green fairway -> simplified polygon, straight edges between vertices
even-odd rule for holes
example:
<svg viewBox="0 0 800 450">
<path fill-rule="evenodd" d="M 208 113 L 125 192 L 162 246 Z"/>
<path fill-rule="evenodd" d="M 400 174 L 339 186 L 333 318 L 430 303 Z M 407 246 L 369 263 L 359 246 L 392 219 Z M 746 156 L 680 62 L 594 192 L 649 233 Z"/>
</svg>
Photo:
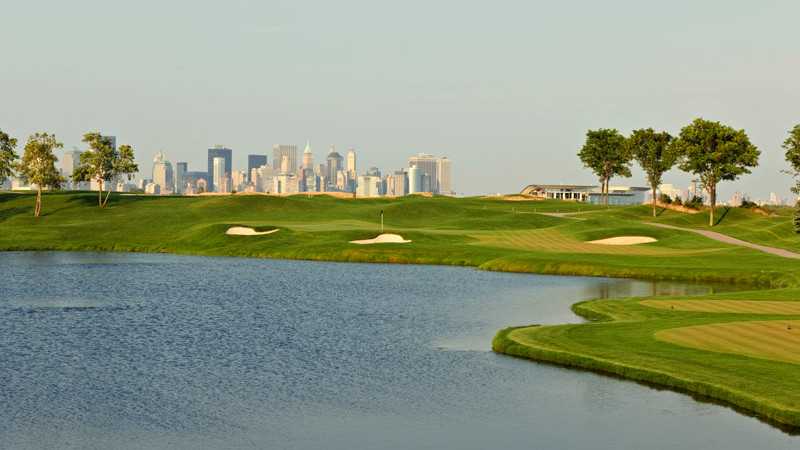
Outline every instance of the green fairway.
<svg viewBox="0 0 800 450">
<path fill-rule="evenodd" d="M 654 334 L 657 339 L 684 346 L 719 352 L 738 354 L 756 358 L 761 358 L 800 364 L 800 319 L 788 320 L 754 321 L 719 323 L 677 328 L 659 331 Z"/>
<path fill-rule="evenodd" d="M 796 345 L 785 339 L 788 324 L 800 334 L 800 309 L 795 301 L 800 295 L 800 260 L 783 258 L 754 249 L 719 242 L 692 232 L 647 225 L 654 221 L 688 228 L 707 229 L 708 213 L 689 214 L 663 209 L 655 220 L 648 205 L 607 208 L 572 202 L 522 199 L 518 196 L 485 198 L 409 197 L 364 199 L 300 195 L 286 197 L 255 195 L 180 197 L 129 196 L 113 194 L 106 208 L 97 208 L 96 193 L 45 193 L 41 218 L 33 216 L 35 194 L 0 193 L 0 250 L 132 251 L 342 261 L 463 265 L 488 270 L 534 273 L 731 282 L 786 288 L 687 298 L 597 300 L 574 305 L 574 311 L 596 321 L 582 324 L 512 328 L 499 332 L 493 343 L 495 350 L 514 355 L 612 373 L 715 397 L 785 424 L 800 426 L 800 360 L 774 356 L 791 350 L 776 344 Z M 794 234 L 789 217 L 766 217 L 744 209 L 717 210 L 715 231 L 756 243 L 800 252 L 800 237 Z M 751 346 L 733 338 L 755 322 L 783 324 L 772 332 L 757 330 L 764 339 Z M 384 211 L 384 232 L 398 234 L 411 243 L 358 245 L 348 241 L 370 239 L 382 234 L 380 211 Z M 632 245 L 598 245 L 587 241 L 626 236 L 652 237 L 655 242 Z M 236 225 L 275 233 L 253 236 L 227 235 L 225 231 Z M 566 217 L 536 213 L 576 213 L 592 212 Z M 723 332 L 707 333 L 707 326 L 723 326 Z M 514 325 L 537 322 L 535 316 Z"/>
</svg>

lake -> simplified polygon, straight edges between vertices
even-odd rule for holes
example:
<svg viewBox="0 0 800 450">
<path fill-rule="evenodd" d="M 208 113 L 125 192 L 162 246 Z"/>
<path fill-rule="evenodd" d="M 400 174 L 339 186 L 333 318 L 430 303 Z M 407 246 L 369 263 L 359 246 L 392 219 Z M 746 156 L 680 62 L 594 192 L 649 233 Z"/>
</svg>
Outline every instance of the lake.
<svg viewBox="0 0 800 450">
<path fill-rule="evenodd" d="M 491 339 L 499 329 L 514 325 L 579 322 L 569 305 L 586 299 L 663 294 L 695 294 L 737 289 L 733 286 L 498 273 L 455 267 L 340 263 L 150 254 L 37 252 L 0 252 L 0 418 L 0 448 L 314 448 L 337 449 L 366 448 L 798 448 L 800 439 L 726 407 L 695 400 L 686 395 L 597 374 L 536 363 L 490 352 Z"/>
</svg>

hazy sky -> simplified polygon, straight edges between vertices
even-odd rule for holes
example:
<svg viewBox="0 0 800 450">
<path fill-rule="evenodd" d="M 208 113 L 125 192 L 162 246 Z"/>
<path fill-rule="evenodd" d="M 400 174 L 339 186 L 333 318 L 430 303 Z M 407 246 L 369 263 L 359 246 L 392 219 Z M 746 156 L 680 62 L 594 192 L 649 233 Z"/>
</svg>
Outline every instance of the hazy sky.
<svg viewBox="0 0 800 450">
<path fill-rule="evenodd" d="M 218 143 L 233 149 L 233 169 L 246 169 L 246 154 L 269 154 L 274 143 L 298 144 L 301 152 L 309 138 L 318 164 L 333 143 L 341 154 L 352 148 L 357 152 L 359 174 L 374 165 L 386 173 L 408 165 L 408 157 L 424 152 L 453 159 L 453 188 L 467 195 L 517 192 L 530 183 L 597 183 L 577 157 L 587 129 L 616 128 L 627 135 L 633 129 L 651 127 L 674 134 L 698 116 L 744 130 L 762 152 L 760 166 L 740 180 L 719 185 L 723 201 L 737 188 L 755 198 L 788 197 L 792 178 L 778 171 L 787 167 L 780 145 L 800 118 L 800 1 L 607 1 L 322 1 L 28 1 L 3 1 L 0 51 L 0 128 L 20 140 L 19 151 L 29 135 L 40 130 L 54 133 L 67 147 L 80 146 L 83 134 L 92 130 L 117 136 L 118 144 L 132 144 L 144 178 L 150 175 L 153 157 L 161 149 L 171 162 L 188 161 L 190 171 L 207 168 L 207 149 Z M 693 177 L 675 170 L 664 180 L 685 187 Z M 615 184 L 647 185 L 641 170 L 629 179 L 614 179 Z"/>
</svg>

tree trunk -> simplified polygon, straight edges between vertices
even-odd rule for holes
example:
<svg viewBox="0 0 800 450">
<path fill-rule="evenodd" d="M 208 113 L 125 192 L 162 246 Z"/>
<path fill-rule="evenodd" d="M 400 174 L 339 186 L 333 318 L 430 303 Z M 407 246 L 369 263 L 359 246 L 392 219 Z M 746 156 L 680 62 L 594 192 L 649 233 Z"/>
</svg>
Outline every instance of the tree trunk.
<svg viewBox="0 0 800 450">
<path fill-rule="evenodd" d="M 37 199 L 35 209 L 35 217 L 37 217 L 40 215 L 41 203 L 42 188 L 41 185 L 37 185 Z"/>
<path fill-rule="evenodd" d="M 111 189 L 110 187 L 108 191 L 104 201 L 102 203 L 101 207 L 104 207 L 106 204 L 110 195 Z"/>
<path fill-rule="evenodd" d="M 657 217 L 656 208 L 656 204 L 657 200 L 656 195 L 656 189 L 657 191 L 656 185 L 652 185 L 653 193 L 652 205 L 653 207 L 652 214 L 653 212 L 653 218 L 655 218 Z"/>
<path fill-rule="evenodd" d="M 709 226 L 712 227 L 714 226 L 714 210 L 716 199 L 716 185 L 713 185 L 709 187 L 710 200 L 711 205 L 710 214 L 710 219 Z"/>
<path fill-rule="evenodd" d="M 102 207 L 104 206 L 103 203 L 102 193 L 103 189 L 103 182 L 102 178 L 98 178 L 99 186 L 99 207 L 103 208 Z"/>
</svg>

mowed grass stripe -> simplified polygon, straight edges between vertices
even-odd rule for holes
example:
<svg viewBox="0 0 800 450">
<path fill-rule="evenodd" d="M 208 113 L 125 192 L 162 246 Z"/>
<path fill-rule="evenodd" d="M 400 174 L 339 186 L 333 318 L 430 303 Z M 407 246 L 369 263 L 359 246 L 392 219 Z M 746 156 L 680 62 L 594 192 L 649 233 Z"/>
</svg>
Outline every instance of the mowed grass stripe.
<svg viewBox="0 0 800 450">
<path fill-rule="evenodd" d="M 639 303 L 649 307 L 661 309 L 673 309 L 679 311 L 734 313 L 765 314 L 777 314 L 796 315 L 800 314 L 800 302 L 792 301 L 764 301 L 742 300 L 646 300 Z"/>
<path fill-rule="evenodd" d="M 736 322 L 712 324 L 678 328 L 659 331 L 653 334 L 657 339 L 678 345 L 717 352 L 737 354 L 752 357 L 800 364 L 800 320 L 793 320 Z"/>
<path fill-rule="evenodd" d="M 661 247 L 645 246 L 641 244 L 633 245 L 611 245 L 589 244 L 578 240 L 573 237 L 559 231 L 551 229 L 542 229 L 538 230 L 507 230 L 471 235 L 485 245 L 522 250 L 533 250 L 572 253 L 584 253 L 630 255 L 650 255 L 671 254 L 680 255 L 712 251 L 708 249 L 694 250 L 675 249 Z"/>
</svg>

